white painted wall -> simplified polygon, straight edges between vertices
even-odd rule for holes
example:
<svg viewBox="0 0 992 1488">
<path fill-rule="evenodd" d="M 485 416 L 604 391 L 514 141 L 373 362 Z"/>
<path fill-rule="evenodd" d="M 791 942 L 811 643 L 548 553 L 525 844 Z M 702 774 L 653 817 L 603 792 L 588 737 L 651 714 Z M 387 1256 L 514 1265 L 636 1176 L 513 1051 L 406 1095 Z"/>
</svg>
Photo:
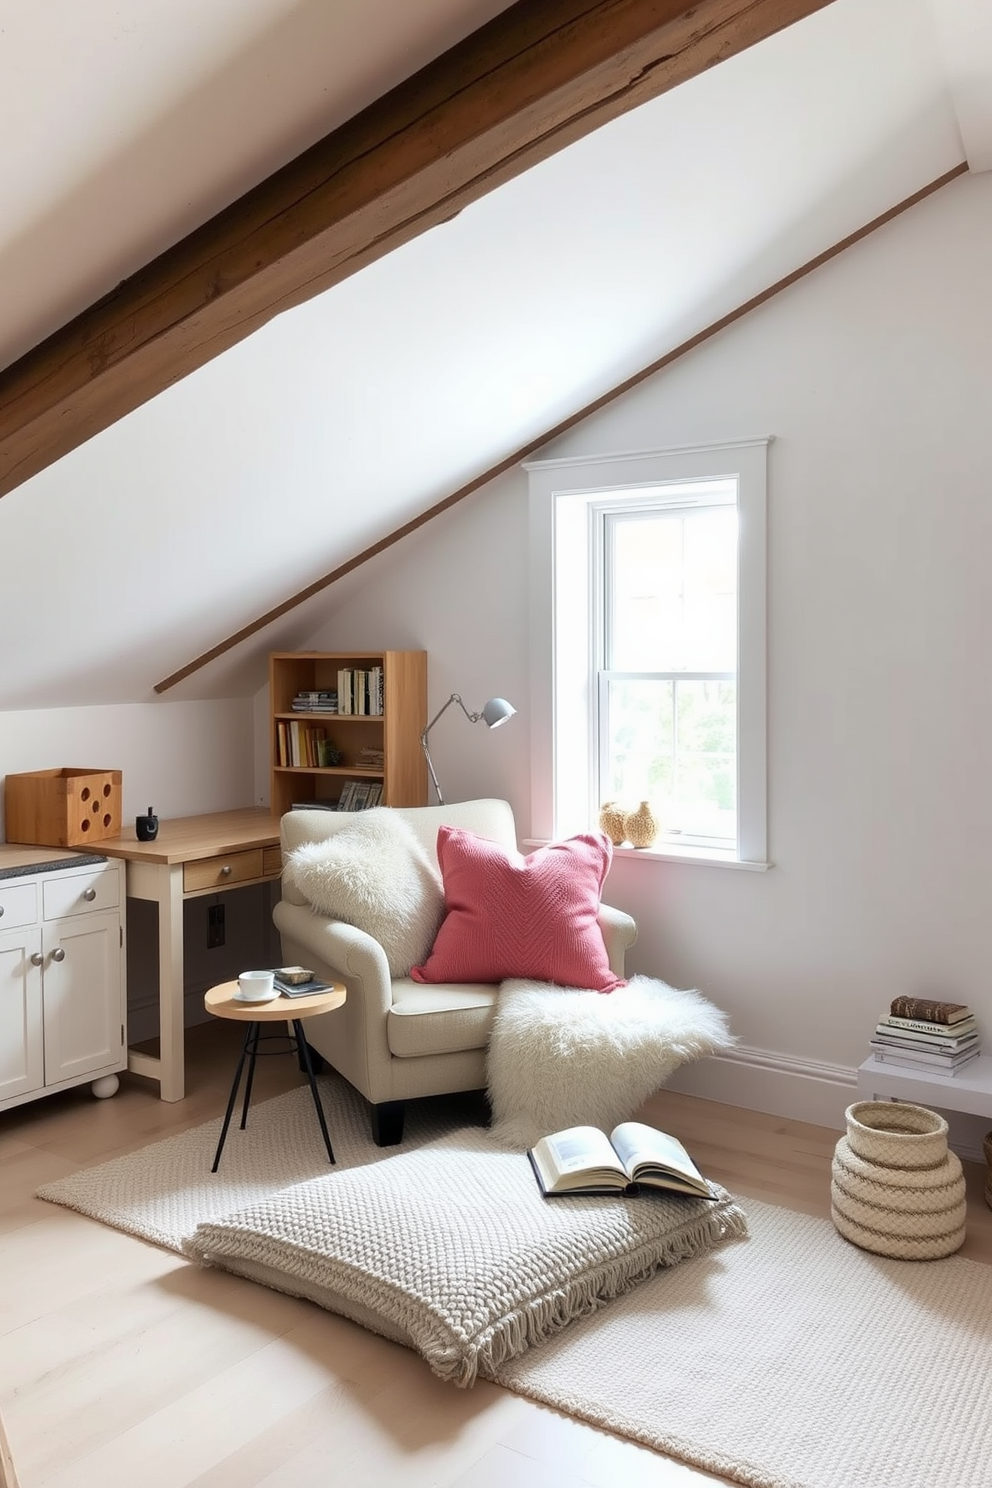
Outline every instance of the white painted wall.
<svg viewBox="0 0 992 1488">
<path fill-rule="evenodd" d="M 251 698 L 220 701 L 97 706 L 0 713 L 0 775 L 40 769 L 71 767 L 113 768 L 122 770 L 123 824 L 129 824 L 151 804 L 161 817 L 183 816 L 243 806 L 252 801 L 254 720 Z M 206 949 L 206 914 L 213 895 L 185 904 L 187 1022 L 203 1020 L 202 991 L 250 964 L 271 964 L 274 955 L 268 887 L 260 886 L 225 895 L 227 930 L 224 948 Z M 128 912 L 128 979 L 129 1041 L 138 1042 L 157 1033 L 157 930 L 155 906 L 131 900 Z"/>
<path fill-rule="evenodd" d="M 129 824 L 151 804 L 159 816 L 182 816 L 243 806 L 251 802 L 254 783 L 252 749 L 254 723 L 251 698 L 203 702 L 165 702 L 0 712 L 0 775 L 63 767 L 122 770 L 122 821 Z"/>
<path fill-rule="evenodd" d="M 877 1014 L 900 991 L 928 991 L 972 1003 L 992 1040 L 989 911 L 992 810 L 986 781 L 992 702 L 987 636 L 992 632 L 988 422 L 992 396 L 992 301 L 987 290 L 992 228 L 992 179 L 981 175 L 956 182 L 547 449 L 548 456 L 677 446 L 751 435 L 774 435 L 769 474 L 769 775 L 771 871 L 765 874 L 617 858 L 605 897 L 636 915 L 640 929 L 631 969 L 700 988 L 727 1009 L 744 1051 L 738 1061 L 706 1061 L 681 1075 L 682 1088 L 838 1125 Z M 431 708 L 456 689 L 476 708 L 494 691 L 513 699 L 522 715 L 492 735 L 449 713 L 432 735 L 432 753 L 449 798 L 498 793 L 512 800 L 522 838 L 529 832 L 526 492 L 523 473 L 502 478 L 369 569 L 367 586 L 348 593 L 313 645 L 422 645 L 429 651 Z"/>
</svg>

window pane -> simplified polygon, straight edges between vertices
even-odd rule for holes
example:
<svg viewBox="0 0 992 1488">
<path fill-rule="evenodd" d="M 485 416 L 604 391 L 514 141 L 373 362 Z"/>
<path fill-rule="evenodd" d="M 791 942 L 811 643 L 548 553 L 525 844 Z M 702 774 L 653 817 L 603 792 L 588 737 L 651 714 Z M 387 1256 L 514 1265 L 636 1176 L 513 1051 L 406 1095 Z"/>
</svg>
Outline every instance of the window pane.
<svg viewBox="0 0 992 1488">
<path fill-rule="evenodd" d="M 642 800 L 667 801 L 671 795 L 674 759 L 674 684 L 670 682 L 640 681 L 610 681 L 608 691 L 608 737 L 603 773 L 603 800 L 615 799 L 631 810 Z"/>
<path fill-rule="evenodd" d="M 736 684 L 728 681 L 610 680 L 607 685 L 608 720 L 601 774 L 600 801 L 615 800 L 630 811 L 643 799 L 650 800 L 662 832 L 734 842 L 737 830 L 736 811 Z"/>
<path fill-rule="evenodd" d="M 737 640 L 737 508 L 724 506 L 706 509 L 609 518 L 613 541 L 606 659 L 609 669 L 628 671 L 735 671 Z"/>
</svg>

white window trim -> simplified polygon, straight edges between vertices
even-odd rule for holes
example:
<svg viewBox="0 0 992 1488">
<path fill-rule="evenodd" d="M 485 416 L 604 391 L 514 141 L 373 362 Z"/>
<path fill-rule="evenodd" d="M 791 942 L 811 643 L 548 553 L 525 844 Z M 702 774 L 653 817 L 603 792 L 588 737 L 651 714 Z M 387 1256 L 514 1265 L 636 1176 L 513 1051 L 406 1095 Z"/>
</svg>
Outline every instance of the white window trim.
<svg viewBox="0 0 992 1488">
<path fill-rule="evenodd" d="M 756 869 L 767 868 L 766 574 L 768 438 L 751 438 L 668 450 L 525 462 L 530 488 L 530 563 L 532 832 L 534 840 L 547 841 L 588 827 L 562 808 L 565 801 L 583 799 L 593 747 L 593 709 L 589 706 L 592 570 L 590 510 L 609 491 L 622 492 L 671 482 L 737 477 L 739 522 L 738 667 L 739 693 L 738 776 L 738 834 L 736 850 L 708 852 L 666 844 L 663 850 L 617 849 L 624 856 Z"/>
</svg>

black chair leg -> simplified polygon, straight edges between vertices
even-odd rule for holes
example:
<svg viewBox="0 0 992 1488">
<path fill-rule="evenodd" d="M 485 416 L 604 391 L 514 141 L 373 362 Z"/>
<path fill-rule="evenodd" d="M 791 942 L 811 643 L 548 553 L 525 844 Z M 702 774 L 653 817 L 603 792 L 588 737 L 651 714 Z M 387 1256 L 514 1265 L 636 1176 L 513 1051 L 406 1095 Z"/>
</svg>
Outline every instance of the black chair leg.
<svg viewBox="0 0 992 1488">
<path fill-rule="evenodd" d="M 378 1103 L 371 1106 L 372 1132 L 374 1142 L 381 1147 L 401 1144 L 403 1137 L 405 1110 L 405 1101 Z"/>
<path fill-rule="evenodd" d="M 307 1073 L 307 1067 L 304 1057 L 304 1044 L 306 1047 L 306 1052 L 310 1062 L 310 1067 L 315 1075 L 325 1072 L 328 1064 L 322 1055 L 304 1039 L 298 1049 L 298 1066 L 301 1073 Z"/>
</svg>

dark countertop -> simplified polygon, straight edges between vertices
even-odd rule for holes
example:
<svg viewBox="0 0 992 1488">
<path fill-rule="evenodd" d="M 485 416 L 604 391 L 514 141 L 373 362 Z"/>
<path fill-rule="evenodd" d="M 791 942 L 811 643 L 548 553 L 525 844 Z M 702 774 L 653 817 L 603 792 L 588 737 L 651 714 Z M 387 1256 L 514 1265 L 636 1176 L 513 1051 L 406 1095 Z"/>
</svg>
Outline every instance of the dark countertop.
<svg viewBox="0 0 992 1488">
<path fill-rule="evenodd" d="M 0 881 L 29 875 L 44 871 L 54 871 L 104 863 L 108 861 L 106 855 L 95 853 L 80 853 L 54 848 L 0 844 Z"/>
</svg>

